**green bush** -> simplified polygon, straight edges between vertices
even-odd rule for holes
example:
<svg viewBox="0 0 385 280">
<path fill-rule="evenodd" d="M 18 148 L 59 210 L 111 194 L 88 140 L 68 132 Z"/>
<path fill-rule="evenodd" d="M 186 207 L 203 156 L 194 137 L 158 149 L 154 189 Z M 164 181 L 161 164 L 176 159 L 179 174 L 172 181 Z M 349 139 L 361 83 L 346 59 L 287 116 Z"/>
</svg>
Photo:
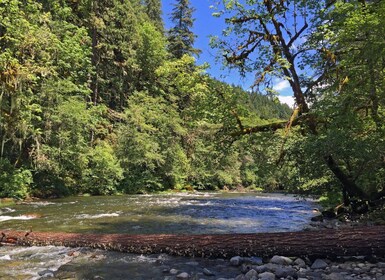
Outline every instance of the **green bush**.
<svg viewBox="0 0 385 280">
<path fill-rule="evenodd" d="M 117 159 L 111 146 L 104 142 L 102 142 L 88 152 L 88 169 L 84 171 L 83 178 L 83 188 L 85 192 L 95 195 L 101 195 L 112 194 L 116 192 L 116 187 L 121 179 L 123 178 L 123 171 Z"/>
<path fill-rule="evenodd" d="M 11 165 L 8 160 L 0 159 L 0 197 L 19 198 L 24 198 L 29 195 L 30 187 L 32 183 L 32 173 L 28 170 L 22 169 L 18 169 Z"/>
</svg>

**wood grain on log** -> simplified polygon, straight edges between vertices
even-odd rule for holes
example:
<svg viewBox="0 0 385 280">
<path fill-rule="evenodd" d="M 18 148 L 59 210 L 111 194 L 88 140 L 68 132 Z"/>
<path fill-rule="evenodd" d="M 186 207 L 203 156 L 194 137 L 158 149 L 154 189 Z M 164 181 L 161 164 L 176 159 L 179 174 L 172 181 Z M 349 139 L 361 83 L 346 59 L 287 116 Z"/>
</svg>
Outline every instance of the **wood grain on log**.
<svg viewBox="0 0 385 280">
<path fill-rule="evenodd" d="M 229 257 L 237 255 L 244 256 L 269 256 L 276 255 L 322 257 L 369 255 L 385 256 L 385 226 L 374 226 L 372 227 L 355 227 L 336 230 L 328 230 L 297 232 L 266 233 L 248 234 L 198 235 L 176 235 L 164 234 L 142 235 L 114 234 L 88 234 L 68 233 L 30 232 L 27 237 L 25 232 L 3 231 L 7 237 L 2 239 L 2 243 L 26 246 L 39 246 L 52 245 L 74 247 L 87 247 L 141 254 L 164 253 L 173 255 L 203 257 Z"/>
</svg>

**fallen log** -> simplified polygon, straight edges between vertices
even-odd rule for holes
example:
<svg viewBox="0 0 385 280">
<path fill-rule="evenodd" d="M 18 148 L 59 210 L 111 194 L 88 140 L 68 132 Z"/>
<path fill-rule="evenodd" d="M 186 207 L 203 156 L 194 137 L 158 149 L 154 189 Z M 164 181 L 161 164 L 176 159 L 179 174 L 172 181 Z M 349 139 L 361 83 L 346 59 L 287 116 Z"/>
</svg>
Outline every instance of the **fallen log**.
<svg viewBox="0 0 385 280">
<path fill-rule="evenodd" d="M 2 237 L 0 241 L 4 244 L 9 244 L 25 246 L 42 246 L 51 245 L 73 247 L 87 247 L 124 252 L 144 254 L 165 253 L 173 255 L 199 257 L 229 257 L 237 255 L 244 256 L 258 256 L 269 257 L 273 255 L 320 257 L 353 256 L 370 255 L 385 256 L 385 226 L 375 226 L 371 227 L 355 227 L 336 230 L 328 230 L 293 232 L 245 234 L 201 235 L 176 235 L 164 234 L 142 235 L 114 234 L 90 234 L 68 233 L 32 232 L 2 231 Z"/>
</svg>

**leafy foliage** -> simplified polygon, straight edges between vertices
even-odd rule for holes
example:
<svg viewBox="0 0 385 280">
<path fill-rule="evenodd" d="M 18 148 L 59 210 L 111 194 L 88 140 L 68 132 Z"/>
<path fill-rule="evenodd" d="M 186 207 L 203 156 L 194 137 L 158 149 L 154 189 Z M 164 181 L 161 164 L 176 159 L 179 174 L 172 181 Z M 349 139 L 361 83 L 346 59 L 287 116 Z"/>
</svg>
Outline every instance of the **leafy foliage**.
<svg viewBox="0 0 385 280">
<path fill-rule="evenodd" d="M 278 166 L 282 164 L 281 170 L 269 169 L 274 172 L 276 180 L 291 190 L 324 194 L 328 197 L 336 196 L 331 193 L 339 190 L 344 203 L 349 204 L 357 200 L 373 202 L 385 195 L 384 151 L 384 41 L 379 38 L 384 38 L 384 1 L 335 1 L 328 3 L 309 1 L 276 1 L 266 0 L 262 2 L 248 1 L 223 1 L 218 7 L 218 16 L 225 15 L 228 28 L 222 38 L 214 38 L 213 45 L 220 49 L 227 65 L 240 69 L 241 73 L 253 72 L 257 74 L 256 86 L 265 85 L 264 91 L 268 92 L 274 78 L 287 79 L 290 85 L 297 105 L 298 118 L 294 113 L 282 136 L 282 144 L 280 149 L 276 151 Z M 283 128 L 282 123 L 277 122 L 270 125 L 258 125 L 250 128 L 244 125 L 251 126 L 239 118 L 240 131 L 237 135 Z"/>
<path fill-rule="evenodd" d="M 225 16 L 228 27 L 221 36 L 213 38 L 212 45 L 217 48 L 227 67 L 237 68 L 245 75 L 251 72 L 257 77 L 252 92 L 216 80 L 205 74 L 205 67 L 197 66 L 194 58 L 200 51 L 194 48 L 196 36 L 192 31 L 194 8 L 189 0 L 176 0 L 172 15 L 173 27 L 166 33 L 161 17 L 161 0 L 63 1 L 46 0 L 32 1 L 2 0 L 0 7 L 0 196 L 23 198 L 30 196 L 53 197 L 83 193 L 98 195 L 172 190 L 252 188 L 276 189 L 320 195 L 325 202 L 354 204 L 356 200 L 372 206 L 385 196 L 385 65 L 385 1 L 379 1 L 237 1 L 223 0 L 217 7 L 216 16 Z M 297 107 L 294 111 L 276 101 L 274 86 L 277 80 L 287 80 L 293 92 Z"/>
<path fill-rule="evenodd" d="M 28 170 L 14 168 L 7 160 L 0 159 L 0 197 L 6 197 L 15 198 L 19 199 L 27 197 L 30 191 L 30 187 L 32 183 L 32 173 Z"/>
</svg>

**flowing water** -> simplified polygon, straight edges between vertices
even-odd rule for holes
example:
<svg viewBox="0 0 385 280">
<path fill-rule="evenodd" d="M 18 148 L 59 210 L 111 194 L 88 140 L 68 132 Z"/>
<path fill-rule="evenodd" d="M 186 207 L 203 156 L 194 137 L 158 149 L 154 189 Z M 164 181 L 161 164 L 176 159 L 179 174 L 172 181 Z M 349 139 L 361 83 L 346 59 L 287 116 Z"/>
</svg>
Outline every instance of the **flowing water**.
<svg viewBox="0 0 385 280">
<path fill-rule="evenodd" d="M 0 229 L 47 231 L 89 233 L 123 233 L 134 234 L 167 233 L 193 234 L 208 233 L 222 234 L 227 233 L 245 233 L 291 231 L 301 230 L 308 224 L 316 206 L 314 202 L 284 195 L 262 194 L 233 194 L 200 193 L 196 194 L 150 195 L 101 197 L 76 197 L 54 200 L 31 202 L 0 209 Z M 73 249 L 57 247 L 28 248 L 10 247 L 0 247 L 0 279 L 34 279 L 54 275 L 60 279 L 64 272 L 64 279 L 113 279 L 164 279 L 162 272 L 167 266 L 196 273 L 204 267 L 209 267 L 216 271 L 216 277 L 230 277 L 231 269 L 223 265 L 221 260 L 207 260 L 195 259 L 192 266 L 191 259 L 170 257 L 165 255 L 143 256 L 109 252 L 77 250 L 75 255 Z"/>
</svg>

